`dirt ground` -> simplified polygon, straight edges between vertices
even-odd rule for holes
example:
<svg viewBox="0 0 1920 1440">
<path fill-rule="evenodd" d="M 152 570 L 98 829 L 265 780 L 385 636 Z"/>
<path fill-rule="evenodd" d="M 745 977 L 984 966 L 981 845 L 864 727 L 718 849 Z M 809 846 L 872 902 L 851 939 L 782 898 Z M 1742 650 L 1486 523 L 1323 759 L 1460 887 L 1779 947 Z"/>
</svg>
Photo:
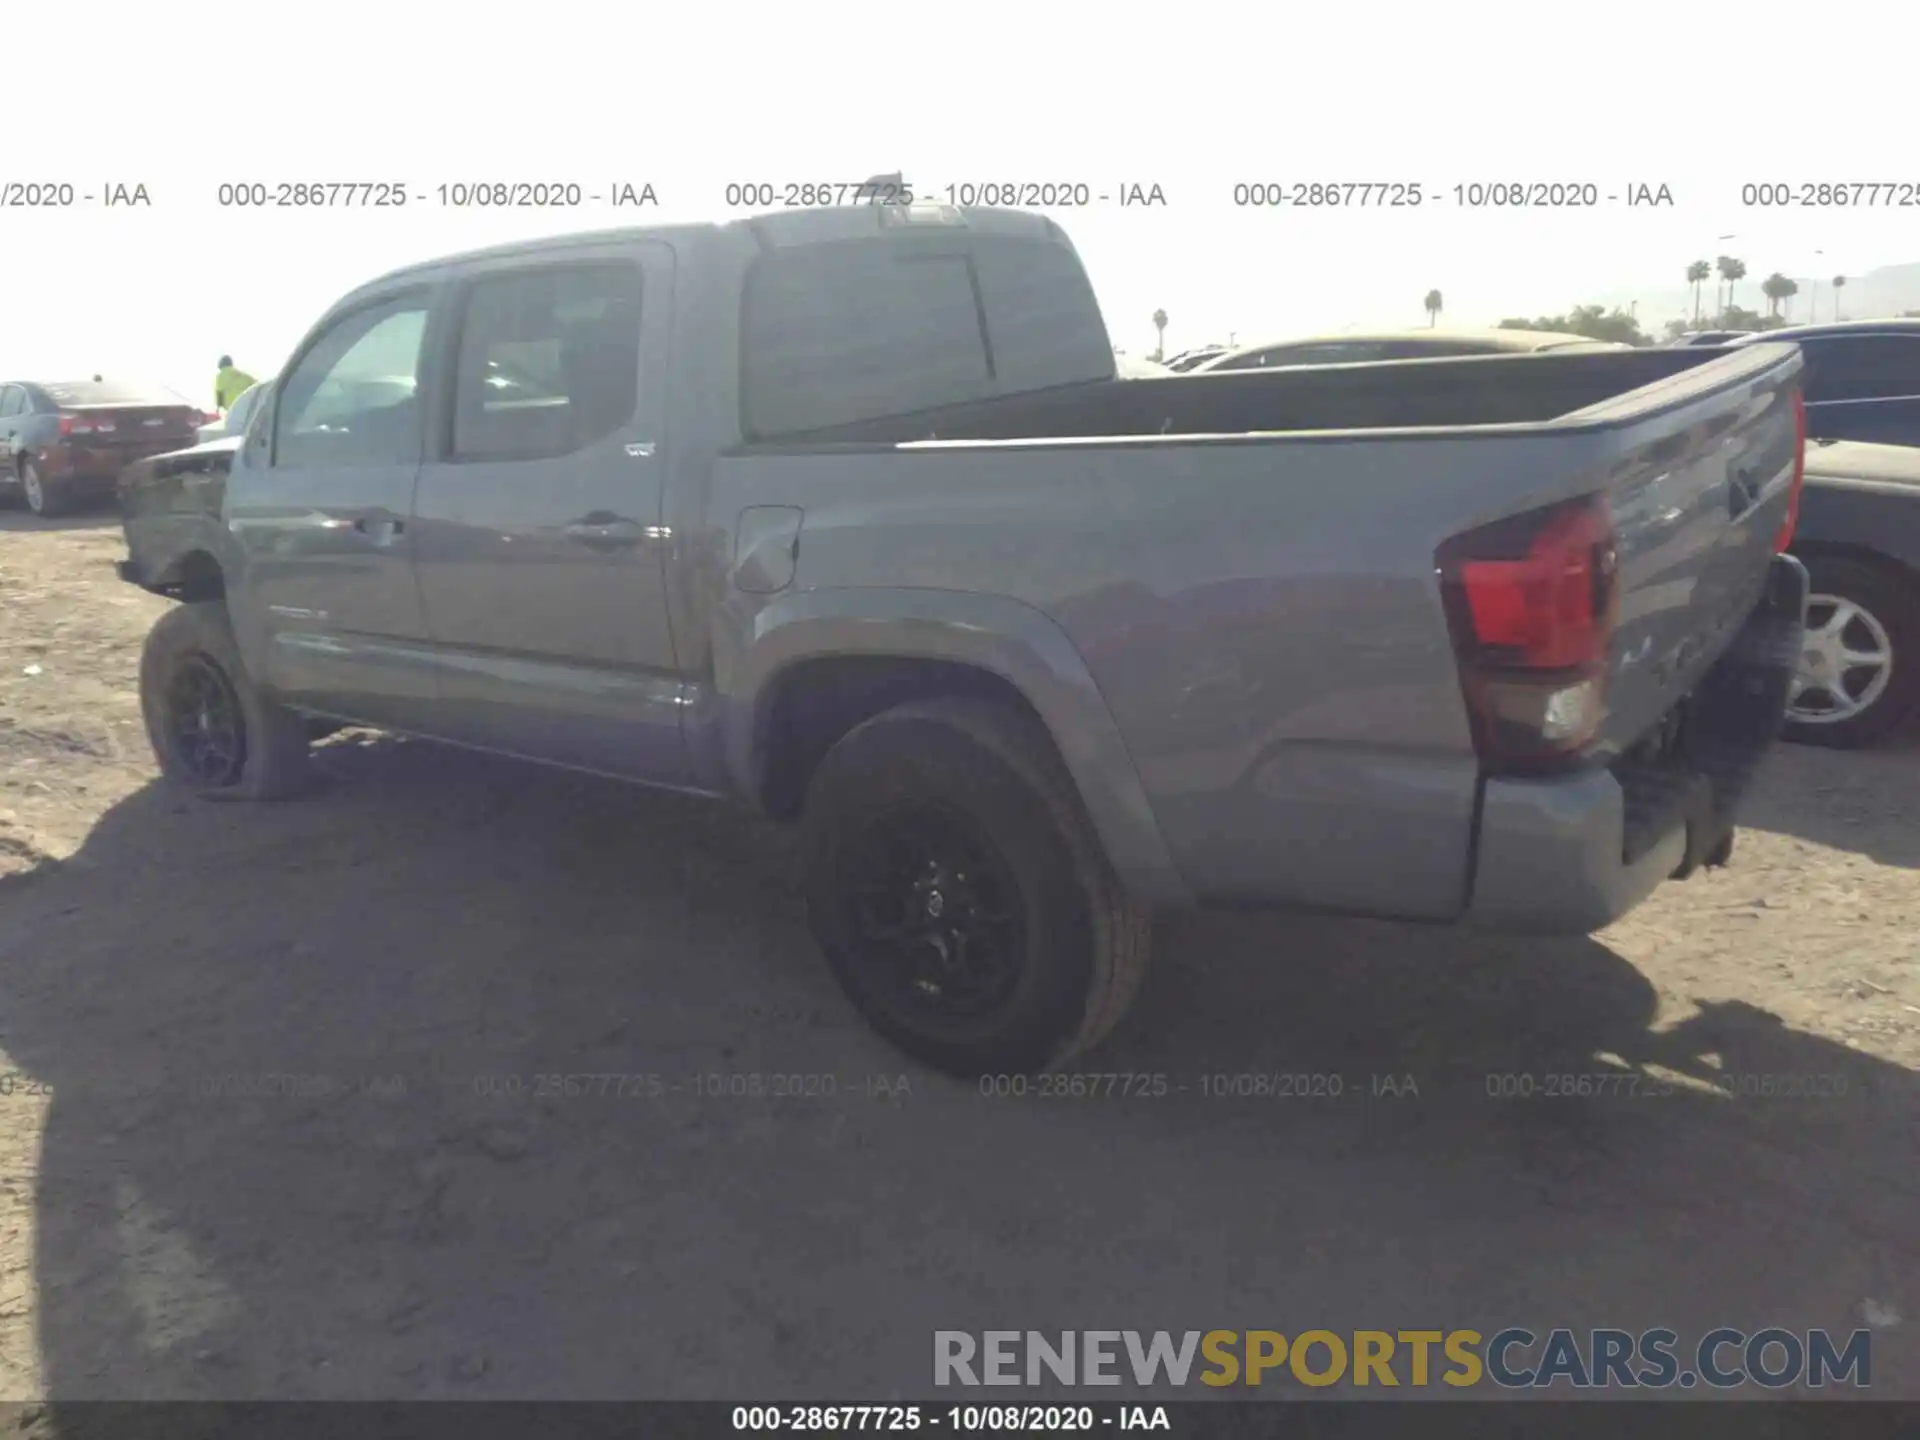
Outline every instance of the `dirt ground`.
<svg viewBox="0 0 1920 1440">
<path fill-rule="evenodd" d="M 117 582 L 118 527 L 85 517 L 55 527 L 0 512 L 0 1398 L 583 1397 L 879 1399 L 930 1395 L 933 1329 L 1550 1327 L 1874 1329 L 1874 1394 L 1920 1397 L 1920 753 L 1776 753 L 1731 868 L 1669 887 L 1595 940 L 1498 939 L 1373 923 L 1210 916 L 1167 921 L 1143 999 L 1090 1069 L 1167 1075 L 1165 1096 L 997 1099 L 907 1065 L 852 1017 L 802 931 L 787 834 L 723 809 L 369 736 L 336 737 L 316 797 L 259 808 L 186 802 L 157 788 L 133 690 L 140 640 L 165 603 Z M 1639 1073 L 1642 1093 L 1495 1099 L 1488 1076 Z M 1339 1075 L 1340 1098 L 1214 1097 L 1202 1076 Z M 717 1095 L 755 1075 L 805 1076 L 806 1098 Z M 578 1084 L 541 1094 L 547 1075 L 659 1076 Z M 231 1075 L 296 1094 L 233 1094 Z"/>
</svg>

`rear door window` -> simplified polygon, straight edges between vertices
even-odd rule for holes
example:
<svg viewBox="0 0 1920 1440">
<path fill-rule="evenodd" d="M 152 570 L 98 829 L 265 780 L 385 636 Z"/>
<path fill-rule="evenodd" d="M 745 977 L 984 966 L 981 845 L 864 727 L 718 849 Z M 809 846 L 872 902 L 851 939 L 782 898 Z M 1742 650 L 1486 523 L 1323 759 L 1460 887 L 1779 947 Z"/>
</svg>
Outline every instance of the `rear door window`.
<svg viewBox="0 0 1920 1440">
<path fill-rule="evenodd" d="M 550 266 L 480 278 L 470 290 L 461 330 L 454 396 L 452 460 L 520 461 L 563 457 L 606 438 L 630 423 L 637 407 L 640 362 L 642 270 L 630 261 Z"/>
</svg>

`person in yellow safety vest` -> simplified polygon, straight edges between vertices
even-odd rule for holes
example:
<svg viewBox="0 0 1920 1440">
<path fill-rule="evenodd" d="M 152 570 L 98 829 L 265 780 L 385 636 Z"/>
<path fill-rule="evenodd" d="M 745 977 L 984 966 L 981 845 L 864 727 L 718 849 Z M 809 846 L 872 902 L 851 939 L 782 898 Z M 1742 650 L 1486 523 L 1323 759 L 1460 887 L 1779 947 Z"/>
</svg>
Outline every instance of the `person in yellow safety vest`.
<svg viewBox="0 0 1920 1440">
<path fill-rule="evenodd" d="M 231 356 L 223 355 L 219 360 L 215 383 L 216 410 L 223 413 L 228 411 L 239 396 L 256 383 L 254 378 L 235 366 Z"/>
</svg>

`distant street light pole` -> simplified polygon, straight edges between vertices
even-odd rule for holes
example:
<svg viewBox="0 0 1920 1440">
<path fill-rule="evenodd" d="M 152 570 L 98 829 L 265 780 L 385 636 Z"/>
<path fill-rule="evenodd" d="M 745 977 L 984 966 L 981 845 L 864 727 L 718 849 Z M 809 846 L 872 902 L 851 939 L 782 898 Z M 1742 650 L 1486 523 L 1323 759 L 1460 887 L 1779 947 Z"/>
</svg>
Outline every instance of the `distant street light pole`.
<svg viewBox="0 0 1920 1440">
<path fill-rule="evenodd" d="M 1812 268 L 1813 273 L 1810 282 L 1810 306 L 1809 323 L 1817 322 L 1817 289 L 1819 281 L 1819 272 L 1822 267 L 1821 263 L 1816 263 Z M 1822 261 L 1824 251 L 1817 249 L 1813 252 L 1816 262 Z"/>
</svg>

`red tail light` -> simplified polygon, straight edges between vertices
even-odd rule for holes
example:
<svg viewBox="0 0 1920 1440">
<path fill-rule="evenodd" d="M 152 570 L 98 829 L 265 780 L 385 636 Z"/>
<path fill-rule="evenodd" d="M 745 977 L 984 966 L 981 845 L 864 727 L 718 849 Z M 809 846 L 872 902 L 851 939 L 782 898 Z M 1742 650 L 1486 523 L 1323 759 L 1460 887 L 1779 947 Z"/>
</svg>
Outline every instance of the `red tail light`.
<svg viewBox="0 0 1920 1440">
<path fill-rule="evenodd" d="M 1608 657 L 1618 609 L 1617 552 L 1604 497 L 1593 496 L 1512 518 L 1455 537 L 1439 547 L 1436 563 L 1478 749 L 1488 763 L 1522 768 L 1577 753 L 1593 739 L 1604 717 Z"/>
<path fill-rule="evenodd" d="M 1793 407 L 1796 432 L 1794 469 L 1788 496 L 1786 513 L 1774 543 L 1775 553 L 1785 553 L 1790 547 L 1795 535 L 1804 484 L 1807 429 L 1803 392 L 1796 390 L 1793 397 Z"/>
<path fill-rule="evenodd" d="M 117 422 L 110 418 L 95 418 L 83 415 L 63 414 L 59 418 L 59 433 L 63 436 L 83 436 L 95 434 L 110 434 L 117 430 Z"/>
</svg>

